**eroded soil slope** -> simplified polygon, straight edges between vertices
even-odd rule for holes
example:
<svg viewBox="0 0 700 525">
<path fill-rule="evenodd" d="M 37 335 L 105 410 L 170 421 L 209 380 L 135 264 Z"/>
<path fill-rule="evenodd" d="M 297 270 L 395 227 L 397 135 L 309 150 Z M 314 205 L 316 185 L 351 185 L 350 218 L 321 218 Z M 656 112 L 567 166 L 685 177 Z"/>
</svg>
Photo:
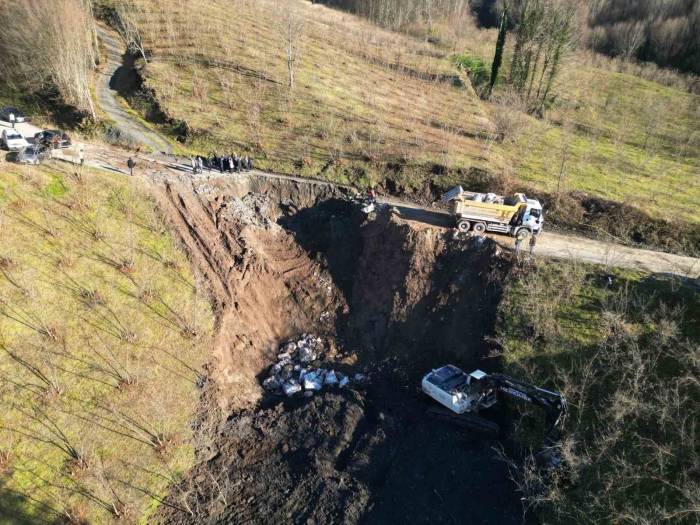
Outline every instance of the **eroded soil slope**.
<svg viewBox="0 0 700 525">
<path fill-rule="evenodd" d="M 420 376 L 432 367 L 449 362 L 468 368 L 490 366 L 482 359 L 494 350 L 486 341 L 492 332 L 502 279 L 510 267 L 491 241 L 456 243 L 442 232 L 407 224 L 386 211 L 367 220 L 348 199 L 327 188 L 279 181 L 250 194 L 234 183 L 193 191 L 189 188 L 168 186 L 161 195 L 162 204 L 211 290 L 219 315 L 219 333 L 210 370 L 212 381 L 205 389 L 229 415 L 226 421 L 197 426 L 199 463 L 173 491 L 157 518 L 164 523 L 318 522 L 367 523 L 405 522 L 460 523 L 468 516 L 471 523 L 522 523 L 520 501 L 509 481 L 505 465 L 496 460 L 492 442 L 426 414 L 429 403 L 418 390 Z M 272 363 L 276 349 L 285 338 L 304 332 L 320 334 L 332 348 L 336 367 L 347 373 L 365 372 L 369 382 L 307 398 L 282 399 L 263 395 L 258 381 Z M 203 394 L 203 406 L 212 398 Z"/>
</svg>

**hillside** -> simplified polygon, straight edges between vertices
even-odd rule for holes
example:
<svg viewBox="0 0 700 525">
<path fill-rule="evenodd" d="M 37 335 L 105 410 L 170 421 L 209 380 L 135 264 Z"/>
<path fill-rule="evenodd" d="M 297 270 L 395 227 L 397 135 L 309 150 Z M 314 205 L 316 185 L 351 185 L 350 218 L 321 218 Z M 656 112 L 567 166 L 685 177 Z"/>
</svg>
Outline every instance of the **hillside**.
<svg viewBox="0 0 700 525">
<path fill-rule="evenodd" d="M 527 115 L 500 83 L 491 102 L 477 98 L 465 72 L 453 65 L 452 56 L 463 53 L 490 63 L 495 43 L 495 30 L 478 29 L 469 19 L 433 23 L 429 40 L 383 30 L 358 17 L 320 5 L 293 0 L 274 10 L 268 2 L 197 2 L 197 8 L 183 2 L 166 9 L 151 0 L 137 0 L 136 23 L 150 60 L 137 62 L 146 88 L 173 123 L 168 132 L 184 141 L 183 152 L 242 151 L 254 155 L 260 168 L 363 185 L 376 182 L 393 192 L 407 192 L 431 199 L 458 181 L 476 189 L 507 191 L 520 187 L 547 200 L 554 224 L 595 234 L 606 232 L 629 242 L 639 242 L 674 251 L 694 252 L 698 234 L 698 216 L 693 206 L 700 198 L 697 173 L 700 168 L 699 97 L 676 88 L 644 79 L 605 59 L 579 51 L 568 55 L 555 86 L 555 103 L 544 119 Z M 290 89 L 286 49 L 293 41 L 294 87 Z M 148 97 L 133 96 L 132 104 L 153 115 Z M 227 24 L 215 24 L 217 14 L 231 9 L 237 15 Z M 503 71 L 508 71 L 512 37 L 507 44 Z"/>
<path fill-rule="evenodd" d="M 272 2 L 225 2 L 217 0 L 198 2 L 196 9 L 186 3 L 173 3 L 165 10 L 160 2 L 140 0 L 139 26 L 151 59 L 142 72 L 162 109 L 186 128 L 188 149 L 201 152 L 238 150 L 253 153 L 260 167 L 272 170 L 309 175 L 363 184 L 384 179 L 389 164 L 409 180 L 412 169 L 421 172 L 415 183 L 420 184 L 434 164 L 463 169 L 484 169 L 492 128 L 477 97 L 438 52 L 425 44 L 375 27 L 355 17 L 304 2 L 292 2 L 293 11 L 285 13 Z M 297 49 L 294 60 L 294 86 L 290 88 L 286 56 L 287 40 L 281 28 L 291 26 Z M 217 19 L 222 12 L 236 12 L 229 24 L 219 24 Z"/>
<path fill-rule="evenodd" d="M 512 167 L 514 176 L 549 192 L 556 192 L 561 177 L 561 190 L 584 191 L 592 195 L 623 203 L 650 213 L 652 217 L 675 221 L 680 220 L 697 224 L 700 220 L 694 205 L 700 198 L 700 136 L 697 129 L 700 124 L 700 97 L 676 87 L 661 84 L 634 74 L 620 63 L 583 52 L 574 52 L 567 57 L 556 85 L 556 102 L 544 120 L 523 115 L 510 124 L 511 136 L 505 139 L 501 149 Z M 463 46 L 472 54 L 490 63 L 496 36 L 495 30 L 476 30 L 479 37 L 467 35 L 455 45 Z M 503 97 L 508 85 L 503 84 L 496 90 L 495 103 L 485 104 L 496 121 L 507 108 L 498 103 L 499 92 Z M 510 50 L 506 50 L 504 69 L 507 75 Z"/>
<path fill-rule="evenodd" d="M 190 427 L 198 400 L 198 384 L 213 326 L 211 311 L 184 256 L 166 232 L 163 221 L 141 188 L 112 175 L 84 172 L 80 177 L 61 167 L 23 168 L 0 162 L 0 402 L 3 408 L 0 422 L 0 523 L 107 523 L 114 519 L 137 523 L 152 512 L 169 487 L 194 461 Z"/>
<path fill-rule="evenodd" d="M 0 161 L 0 525 L 270 523 L 554 523 L 696 524 L 700 515 L 700 451 L 698 447 L 700 306 L 697 259 L 621 246 L 632 244 L 700 255 L 700 97 L 692 94 L 690 77 L 592 54 L 569 42 L 549 96 L 531 98 L 508 77 L 512 63 L 536 57 L 523 78 L 538 92 L 547 71 L 536 67 L 551 23 L 537 26 L 524 54 L 509 33 L 499 83 L 486 91 L 497 32 L 476 27 L 466 0 L 329 0 L 325 3 L 359 11 L 361 16 L 303 0 L 25 0 L 0 6 L 12 29 L 0 37 L 0 50 L 13 53 L 0 67 L 0 102 L 31 110 L 32 122 L 16 124 L 28 138 L 72 113 L 74 147 L 52 152 L 53 160 L 34 166 Z M 442 191 L 458 183 L 479 191 L 526 192 L 541 199 L 547 214 L 545 233 L 524 246 L 511 237 L 459 232 L 451 216 L 435 201 Z M 422 382 L 427 372 L 448 363 L 478 374 L 459 387 L 471 403 L 464 418 L 445 417 Z M 232 152 L 252 155 L 258 170 L 235 173 L 191 170 L 186 155 Z M 33 60 L 57 42 L 67 43 L 35 70 L 22 54 L 38 32 Z M 325 181 L 377 186 L 380 194 L 369 213 L 353 188 Z M 565 412 L 528 396 L 532 384 L 569 407 Z M 531 0 L 539 6 L 575 6 L 574 0 Z"/>
</svg>

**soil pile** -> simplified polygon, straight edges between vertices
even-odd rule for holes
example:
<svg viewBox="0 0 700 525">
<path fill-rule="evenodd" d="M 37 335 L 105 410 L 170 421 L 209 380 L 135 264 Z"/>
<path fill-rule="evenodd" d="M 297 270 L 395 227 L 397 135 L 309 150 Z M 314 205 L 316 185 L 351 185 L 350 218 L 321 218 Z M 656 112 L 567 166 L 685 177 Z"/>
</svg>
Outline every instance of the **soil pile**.
<svg viewBox="0 0 700 525">
<path fill-rule="evenodd" d="M 492 242 L 483 240 L 453 241 L 448 234 L 407 224 L 387 211 L 368 220 L 342 195 L 298 195 L 281 180 L 277 188 L 268 187 L 258 195 L 246 196 L 224 187 L 198 194 L 169 185 L 159 199 L 210 287 L 220 317 L 209 389 L 230 416 L 223 424 L 199 426 L 198 464 L 168 498 L 157 519 L 162 523 L 315 522 L 522 523 L 520 502 L 490 443 L 425 414 L 431 402 L 418 390 L 420 377 L 431 368 L 450 362 L 469 370 L 483 364 L 482 358 L 495 350 L 487 342 L 492 332 L 503 279 L 510 266 Z M 350 376 L 361 371 L 369 377 L 368 383 L 289 399 L 264 393 L 260 385 L 276 361 L 279 344 L 306 332 L 318 334 L 334 346 L 332 367 Z"/>
</svg>

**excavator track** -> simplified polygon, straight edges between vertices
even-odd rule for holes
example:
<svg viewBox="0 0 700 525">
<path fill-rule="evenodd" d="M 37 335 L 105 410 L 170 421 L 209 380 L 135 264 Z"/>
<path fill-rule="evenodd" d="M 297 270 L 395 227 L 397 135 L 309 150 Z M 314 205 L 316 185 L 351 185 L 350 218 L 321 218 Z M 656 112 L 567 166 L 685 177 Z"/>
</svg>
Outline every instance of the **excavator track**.
<svg viewBox="0 0 700 525">
<path fill-rule="evenodd" d="M 457 414 L 441 406 L 431 406 L 426 410 L 430 415 L 444 421 L 446 421 L 462 428 L 472 430 L 491 437 L 497 437 L 501 429 L 498 424 L 487 420 L 473 413 Z"/>
</svg>

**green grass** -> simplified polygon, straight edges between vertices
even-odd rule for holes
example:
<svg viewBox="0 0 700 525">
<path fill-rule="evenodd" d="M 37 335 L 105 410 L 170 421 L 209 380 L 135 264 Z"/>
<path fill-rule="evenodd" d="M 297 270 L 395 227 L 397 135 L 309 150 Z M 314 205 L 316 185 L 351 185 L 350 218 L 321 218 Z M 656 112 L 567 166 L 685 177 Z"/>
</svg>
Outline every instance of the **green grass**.
<svg viewBox="0 0 700 525">
<path fill-rule="evenodd" d="M 504 367 L 512 374 L 565 393 L 571 408 L 564 427 L 562 448 L 568 466 L 548 481 L 547 489 L 542 491 L 537 472 L 525 469 L 515 474 L 518 481 L 534 489 L 524 495 L 548 523 L 696 523 L 700 500 L 700 484 L 693 473 L 700 458 L 700 448 L 694 433 L 698 423 L 700 394 L 696 380 L 700 371 L 697 349 L 700 338 L 700 297 L 695 284 L 649 276 L 638 272 L 606 270 L 563 262 L 547 262 L 520 269 L 507 287 L 499 316 L 499 337 L 503 344 Z M 526 409 L 519 424 L 519 439 L 536 450 L 542 443 L 543 414 Z M 613 285 L 608 285 L 607 275 L 613 276 Z"/>
<path fill-rule="evenodd" d="M 144 522 L 168 489 L 194 461 L 189 426 L 198 398 L 196 384 L 213 328 L 213 318 L 205 299 L 198 296 L 185 256 L 169 236 L 162 219 L 136 183 L 115 175 L 87 172 L 79 177 L 60 167 L 18 167 L 0 163 L 0 365 L 2 414 L 0 420 L 0 511 L 22 516 L 17 522 L 37 523 L 68 515 L 92 523 L 111 523 L 120 513 L 127 522 Z"/>
<path fill-rule="evenodd" d="M 471 56 L 469 53 L 464 53 L 460 55 L 453 55 L 450 60 L 458 67 L 468 72 L 470 79 L 475 87 L 479 87 L 489 82 L 491 66 L 485 62 L 480 58 Z"/>
<path fill-rule="evenodd" d="M 697 204 L 700 200 L 700 135 L 697 130 L 700 119 L 700 97 L 677 88 L 667 86 L 627 73 L 616 71 L 611 63 L 606 67 L 591 63 L 585 54 L 572 53 L 566 59 L 554 89 L 556 100 L 544 119 L 525 117 L 511 138 L 506 139 L 499 149 L 517 178 L 549 193 L 556 191 L 562 173 L 561 189 L 567 191 L 584 191 L 590 195 L 628 204 L 657 218 L 699 224 Z M 495 29 L 469 32 L 459 43 L 473 57 L 490 60 L 494 49 Z M 510 34 L 495 98 L 510 88 L 507 81 L 514 38 Z M 499 111 L 498 104 L 484 103 L 491 113 Z"/>
<path fill-rule="evenodd" d="M 43 194 L 47 197 L 57 198 L 62 196 L 69 191 L 67 186 L 64 183 L 62 177 L 58 176 L 52 176 L 50 182 L 44 186 L 43 190 Z"/>
</svg>

